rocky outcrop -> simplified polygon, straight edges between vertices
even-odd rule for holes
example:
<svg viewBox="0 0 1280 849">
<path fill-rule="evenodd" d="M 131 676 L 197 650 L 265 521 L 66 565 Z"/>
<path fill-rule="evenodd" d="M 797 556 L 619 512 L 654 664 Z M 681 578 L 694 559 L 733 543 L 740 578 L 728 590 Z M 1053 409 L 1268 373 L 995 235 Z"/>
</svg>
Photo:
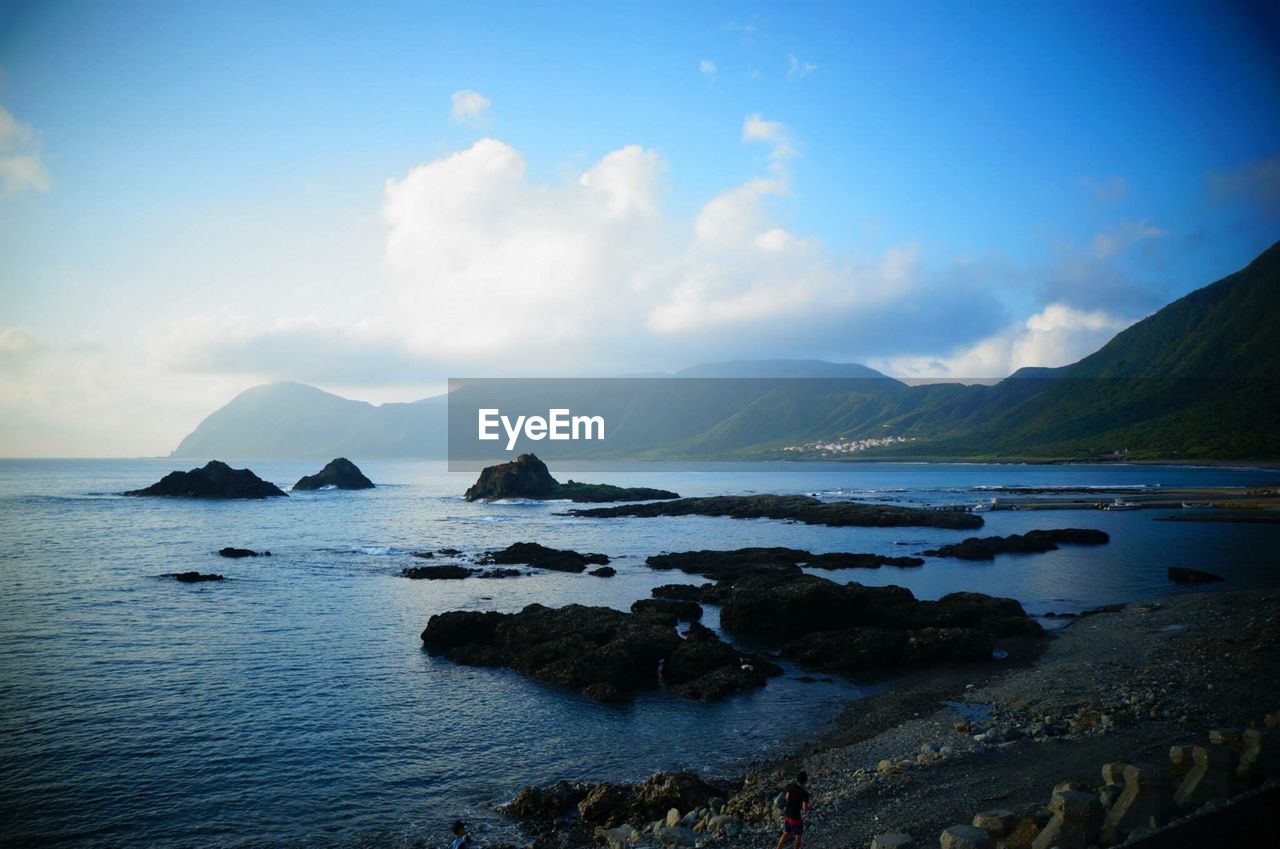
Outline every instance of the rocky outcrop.
<svg viewBox="0 0 1280 849">
<path fill-rule="evenodd" d="M 726 645 L 706 628 L 683 640 L 664 619 L 646 614 L 630 614 L 608 608 L 571 605 L 556 609 L 534 604 L 515 614 L 455 611 L 432 616 L 421 636 L 426 648 L 460 664 L 480 666 L 503 666 L 549 684 L 573 688 L 601 701 L 618 701 L 660 685 L 659 667 L 667 684 L 677 693 L 696 698 L 714 698 L 763 685 L 768 677 L 779 672 L 777 668 Z"/>
<path fill-rule="evenodd" d="M 562 484 L 552 477 L 546 465 L 534 454 L 522 454 L 512 461 L 484 468 L 475 484 L 468 488 L 464 496 L 467 501 L 485 500 L 489 501 L 506 498 L 547 499 L 564 499 L 577 502 L 598 503 L 679 498 L 678 494 L 664 490 L 644 487 L 628 488 L 604 484 L 590 484 L 571 481 Z"/>
<path fill-rule="evenodd" d="M 590 570 L 588 574 L 596 577 L 607 578 L 614 577 L 617 573 L 616 569 L 611 566 L 602 566 L 594 570 Z"/>
<path fill-rule="evenodd" d="M 676 620 L 695 622 L 700 620 L 703 614 L 702 608 L 697 602 L 683 600 L 656 598 L 638 600 L 631 605 L 631 611 L 638 614 L 653 615 L 663 618 L 670 618 L 673 625 Z"/>
<path fill-rule="evenodd" d="M 322 470 L 315 474 L 302 477 L 291 488 L 296 491 L 316 490 L 331 486 L 338 489 L 351 490 L 374 488 L 373 482 L 366 477 L 356 465 L 346 458 L 336 458 L 328 463 Z"/>
<path fill-rule="evenodd" d="M 588 517 L 656 517 L 702 515 L 749 519 L 764 518 L 830 526 L 872 526 L 883 527 L 914 526 L 956 529 L 974 529 L 984 525 L 981 515 L 967 512 L 851 502 L 823 502 L 814 497 L 802 495 L 745 495 L 687 498 L 642 504 L 569 510 L 569 515 Z"/>
<path fill-rule="evenodd" d="M 669 553 L 651 556 L 646 559 L 646 565 L 656 570 L 678 570 L 687 574 L 697 574 L 716 580 L 735 580 L 767 574 L 794 576 L 800 574 L 800 566 L 830 570 L 850 568 L 878 568 L 883 565 L 899 567 L 914 567 L 924 564 L 924 559 L 916 557 L 899 557 L 865 553 L 832 553 L 814 554 L 805 550 L 777 547 L 754 547 L 732 550 L 705 550 Z"/>
<path fill-rule="evenodd" d="M 262 557 L 270 557 L 272 552 L 268 551 L 258 552 L 252 550 L 233 547 L 224 547 L 217 552 L 220 556 L 228 558 Z"/>
<path fill-rule="evenodd" d="M 733 583 L 726 581 L 699 587 L 670 585 L 653 590 L 661 597 L 723 604 L 720 620 L 724 629 L 736 634 L 784 640 L 783 655 L 811 668 L 851 672 L 882 669 L 905 665 L 990 659 L 995 639 L 1018 636 L 1041 636 L 1043 631 L 1016 600 L 973 593 L 952 593 L 936 601 L 919 601 L 906 589 L 898 586 L 870 587 L 855 583 L 842 584 L 806 574 L 785 581 L 758 575 Z"/>
<path fill-rule="evenodd" d="M 516 569 L 501 568 L 487 569 L 482 570 L 465 567 L 458 564 L 441 564 L 437 565 L 406 567 L 400 571 L 399 576 L 411 579 L 442 580 L 461 579 L 472 577 L 483 579 L 499 579 L 518 576 L 524 573 Z"/>
<path fill-rule="evenodd" d="M 562 550 L 551 548 L 532 542 L 516 542 L 504 549 L 487 552 L 481 556 L 478 562 L 485 564 L 514 565 L 524 565 L 547 570 L 581 573 L 590 565 L 604 565 L 610 562 L 609 556 L 597 553 L 581 553 L 571 550 Z"/>
<path fill-rule="evenodd" d="M 702 831 L 708 830 L 712 819 L 722 815 L 724 797 L 731 795 L 741 784 L 711 781 L 691 772 L 656 773 L 639 784 L 613 783 L 590 784 L 562 781 L 546 787 L 529 786 L 519 791 L 511 802 L 500 809 L 506 815 L 520 819 L 533 826 L 547 826 L 578 819 L 587 826 L 602 829 L 620 829 L 625 826 L 640 827 L 656 836 L 658 829 L 679 828 L 686 819 L 692 820 L 688 828 L 704 823 Z M 721 821 L 719 829 L 727 834 L 732 828 L 731 824 Z M 666 825 L 673 810 L 676 814 L 673 826 Z"/>
<path fill-rule="evenodd" d="M 440 580 L 453 579 L 464 579 L 476 573 L 476 571 L 456 564 L 441 564 L 439 565 L 406 567 L 399 573 L 401 577 L 412 579 Z"/>
<path fill-rule="evenodd" d="M 248 469 L 234 469 L 223 462 L 215 460 L 208 462 L 205 466 L 187 471 L 173 471 L 156 483 L 143 489 L 124 492 L 125 496 L 160 496 L 220 499 L 229 498 L 259 499 L 269 497 L 287 497 L 286 493 L 273 484 L 263 480 Z"/>
<path fill-rule="evenodd" d="M 165 573 L 159 577 L 168 578 L 185 583 L 195 583 L 226 580 L 224 576 L 219 574 L 206 573 L 202 573 L 195 571 L 188 571 L 176 573 Z"/>
<path fill-rule="evenodd" d="M 924 552 L 926 556 L 955 558 L 966 560 L 993 560 L 996 554 L 1011 553 L 1040 553 L 1057 550 L 1060 544 L 1085 545 L 1101 545 L 1109 542 L 1109 535 L 1105 532 L 1093 529 L 1066 528 L 1047 530 L 1032 530 L 1024 534 L 1014 534 L 1007 536 L 971 537 L 960 542 Z"/>
<path fill-rule="evenodd" d="M 1225 580 L 1221 576 L 1205 571 L 1184 567 L 1168 567 L 1167 574 L 1169 580 L 1180 584 L 1197 584 L 1219 582 Z"/>
</svg>

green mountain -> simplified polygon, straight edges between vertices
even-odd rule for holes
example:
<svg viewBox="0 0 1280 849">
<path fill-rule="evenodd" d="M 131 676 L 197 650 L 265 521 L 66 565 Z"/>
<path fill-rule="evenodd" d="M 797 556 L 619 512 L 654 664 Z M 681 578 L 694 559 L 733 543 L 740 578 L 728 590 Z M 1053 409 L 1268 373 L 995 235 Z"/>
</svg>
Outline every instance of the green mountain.
<svg viewBox="0 0 1280 849">
<path fill-rule="evenodd" d="M 788 458 L 830 456 L 819 449 L 795 451 L 795 447 L 834 441 L 900 439 L 841 457 L 877 459 L 1280 459 L 1280 242 L 1237 273 L 1186 296 L 1121 332 L 1096 353 L 1066 367 L 1023 369 L 995 385 L 940 384 L 909 386 L 864 366 L 817 361 L 769 360 L 707 364 L 668 374 L 609 380 L 482 380 L 455 387 L 453 394 L 407 404 L 369 405 L 291 382 L 253 387 L 207 418 L 173 453 L 183 457 L 439 457 L 445 454 L 446 426 L 474 437 L 477 407 L 500 407 L 504 412 L 545 413 L 550 403 L 605 417 L 609 424 L 608 445 L 559 442 L 521 442 L 516 452 L 534 450 L 545 459 L 622 457 L 684 459 Z M 504 445 L 475 443 L 474 454 L 454 452 L 459 460 L 505 456 Z"/>
</svg>

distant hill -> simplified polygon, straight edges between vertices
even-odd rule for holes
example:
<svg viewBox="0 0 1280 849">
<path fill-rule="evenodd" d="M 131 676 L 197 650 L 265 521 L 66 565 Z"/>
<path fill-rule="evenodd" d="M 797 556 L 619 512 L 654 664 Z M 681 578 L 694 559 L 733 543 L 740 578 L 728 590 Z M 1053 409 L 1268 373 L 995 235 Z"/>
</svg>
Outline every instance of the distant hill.
<svg viewBox="0 0 1280 849">
<path fill-rule="evenodd" d="M 692 366 L 673 375 L 635 376 L 629 381 L 566 382 L 556 402 L 604 416 L 610 422 L 609 449 L 622 457 L 725 459 L 820 456 L 821 452 L 782 451 L 817 442 L 900 436 L 904 441 L 844 456 L 872 459 L 1280 459 L 1280 242 L 1241 271 L 1186 296 L 1123 331 L 1093 355 L 1061 368 L 1025 368 L 994 385 L 929 384 L 911 387 L 863 365 L 809 360 L 736 361 Z M 296 383 L 253 387 L 207 418 L 173 453 L 183 457 L 437 457 L 445 454 L 446 395 L 407 404 L 369 405 Z M 488 407 L 500 397 L 505 409 L 546 409 L 545 384 L 514 380 L 479 382 L 456 389 L 455 402 Z M 536 451 L 546 458 L 575 456 L 577 442 L 540 443 Z"/>
<path fill-rule="evenodd" d="M 370 457 L 443 457 L 446 407 L 445 396 L 437 396 L 410 403 L 391 403 L 378 406 L 337 396 L 311 386 L 290 382 L 257 385 L 243 392 L 202 421 L 172 452 L 173 457 L 297 458 Z"/>
</svg>

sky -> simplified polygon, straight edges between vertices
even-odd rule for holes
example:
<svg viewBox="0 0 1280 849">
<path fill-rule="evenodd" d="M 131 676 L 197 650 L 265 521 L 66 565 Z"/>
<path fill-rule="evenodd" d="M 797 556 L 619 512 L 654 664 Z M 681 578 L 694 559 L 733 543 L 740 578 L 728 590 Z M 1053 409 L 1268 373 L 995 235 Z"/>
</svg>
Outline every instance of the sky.
<svg viewBox="0 0 1280 849">
<path fill-rule="evenodd" d="M 1275 3 L 1086 2 L 876 3 L 283 3 L 0 0 L 0 456 L 132 456 L 165 454 L 206 415 L 255 383 L 292 379 L 372 402 L 411 400 L 441 391 L 448 377 L 605 375 L 678 369 L 699 362 L 790 357 L 862 362 L 901 377 L 991 378 L 1023 366 L 1071 363 L 1165 303 L 1237 270 L 1280 237 L 1280 20 Z"/>
</svg>

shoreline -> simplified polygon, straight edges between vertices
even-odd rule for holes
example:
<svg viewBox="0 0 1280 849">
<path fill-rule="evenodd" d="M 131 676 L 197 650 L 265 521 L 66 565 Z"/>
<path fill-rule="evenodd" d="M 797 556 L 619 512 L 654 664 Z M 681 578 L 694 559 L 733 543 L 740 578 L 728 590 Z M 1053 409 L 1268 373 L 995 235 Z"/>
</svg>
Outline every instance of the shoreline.
<svg viewBox="0 0 1280 849">
<path fill-rule="evenodd" d="M 725 808 L 746 820 L 739 836 L 709 838 L 706 842 L 728 847 L 764 845 L 776 838 L 771 801 L 799 768 L 808 770 L 815 804 L 804 844 L 822 849 L 869 845 L 874 836 L 889 832 L 908 833 L 923 847 L 933 845 L 943 828 L 969 822 L 977 812 L 993 808 L 1020 810 L 1047 802 L 1055 786 L 1069 779 L 1088 789 L 1102 786 L 1101 766 L 1114 761 L 1164 763 L 1172 745 L 1204 743 L 1212 729 L 1256 727 L 1264 716 L 1280 708 L 1280 665 L 1273 659 L 1280 646 L 1280 588 L 1174 595 L 1090 613 L 1043 637 L 1000 640 L 1008 659 L 931 668 L 895 678 L 883 692 L 846 703 L 832 727 L 800 740 L 788 753 L 770 756 L 730 781 L 743 787 Z M 537 847 L 589 845 L 591 837 L 581 827 L 534 833 Z M 647 833 L 638 845 L 657 845 Z"/>
</svg>

